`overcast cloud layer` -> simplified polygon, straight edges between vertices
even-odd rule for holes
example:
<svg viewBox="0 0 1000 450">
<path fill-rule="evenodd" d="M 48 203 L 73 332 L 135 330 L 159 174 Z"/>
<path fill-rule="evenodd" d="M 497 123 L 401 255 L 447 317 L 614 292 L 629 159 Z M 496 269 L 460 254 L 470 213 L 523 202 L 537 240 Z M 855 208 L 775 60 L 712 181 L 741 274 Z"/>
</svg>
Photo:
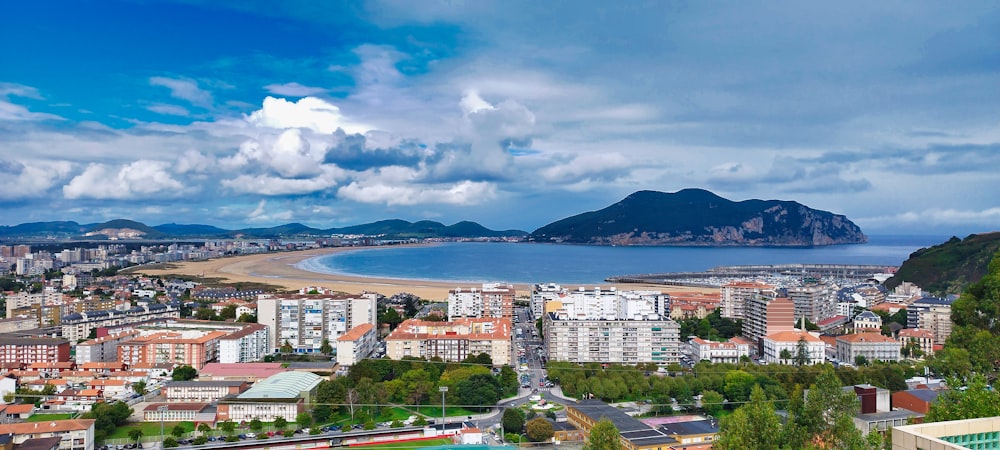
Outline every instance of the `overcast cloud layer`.
<svg viewBox="0 0 1000 450">
<path fill-rule="evenodd" d="M 565 216 L 606 206 L 637 190 L 708 189 L 733 200 L 784 199 L 847 215 L 870 234 L 966 234 L 1000 229 L 1000 12 L 997 2 L 858 2 L 819 4 L 812 2 L 580 2 L 402 1 L 333 5 L 328 2 L 108 2 L 50 7 L 39 1 L 8 5 L 0 35 L 0 205 L 0 225 L 59 219 L 89 223 L 124 217 L 148 223 L 201 223 L 231 228 L 299 222 L 322 228 L 389 219 L 475 220 L 490 228 L 531 230 Z"/>
</svg>

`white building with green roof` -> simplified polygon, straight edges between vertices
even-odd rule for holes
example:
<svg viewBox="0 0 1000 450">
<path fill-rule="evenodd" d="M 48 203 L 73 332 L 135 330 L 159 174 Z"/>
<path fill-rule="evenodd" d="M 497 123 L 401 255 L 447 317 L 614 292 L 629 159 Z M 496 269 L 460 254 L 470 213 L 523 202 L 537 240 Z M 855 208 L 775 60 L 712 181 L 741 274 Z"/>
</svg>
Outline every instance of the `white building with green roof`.
<svg viewBox="0 0 1000 450">
<path fill-rule="evenodd" d="M 294 422 L 299 413 L 308 411 L 307 406 L 315 395 L 318 386 L 324 378 L 312 373 L 288 371 L 274 375 L 257 383 L 249 389 L 238 395 L 227 396 L 219 401 L 217 421 L 249 422 L 256 417 L 265 422 L 273 421 L 276 417 L 281 417 L 290 422 Z"/>
</svg>

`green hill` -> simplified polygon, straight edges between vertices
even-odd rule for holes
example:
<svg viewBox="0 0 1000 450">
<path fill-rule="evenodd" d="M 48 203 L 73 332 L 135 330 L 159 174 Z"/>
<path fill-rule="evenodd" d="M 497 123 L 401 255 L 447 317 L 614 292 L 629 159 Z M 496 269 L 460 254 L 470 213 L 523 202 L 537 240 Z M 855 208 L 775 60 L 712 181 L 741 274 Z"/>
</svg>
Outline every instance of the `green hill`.
<svg viewBox="0 0 1000 450">
<path fill-rule="evenodd" d="M 534 231 L 529 238 L 539 242 L 560 242 L 603 245 L 712 245 L 759 246 L 807 246 L 860 243 L 866 242 L 867 238 L 858 227 L 844 216 L 809 208 L 794 201 L 764 200 L 749 200 L 734 202 L 702 189 L 687 189 L 672 193 L 645 191 L 635 192 L 619 202 L 600 210 L 583 213 L 551 223 Z"/>
<path fill-rule="evenodd" d="M 1000 248 L 1000 231 L 981 234 L 973 234 L 963 239 L 953 237 L 944 243 L 916 251 L 903 263 L 895 275 L 885 282 L 886 287 L 893 288 L 905 281 L 914 283 L 926 291 L 936 294 L 959 294 L 968 285 L 981 279 L 987 272 L 989 263 Z"/>
</svg>

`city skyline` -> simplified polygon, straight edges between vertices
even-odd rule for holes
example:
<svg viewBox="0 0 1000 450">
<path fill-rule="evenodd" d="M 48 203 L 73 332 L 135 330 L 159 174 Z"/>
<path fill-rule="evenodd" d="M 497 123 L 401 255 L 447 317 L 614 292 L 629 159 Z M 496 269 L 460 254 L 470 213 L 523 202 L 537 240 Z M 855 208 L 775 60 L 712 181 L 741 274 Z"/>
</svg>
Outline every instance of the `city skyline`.
<svg viewBox="0 0 1000 450">
<path fill-rule="evenodd" d="M 321 229 L 395 218 L 453 223 L 470 219 L 492 229 L 533 229 L 567 216 L 608 206 L 635 191 L 704 188 L 736 202 L 752 198 L 789 200 L 847 216 L 869 234 L 963 234 L 998 230 L 1000 207 L 991 189 L 1000 186 L 1000 59 L 1000 8 L 994 3 L 854 3 L 823 5 L 790 2 L 717 5 L 656 2 L 644 4 L 493 2 L 203 2 L 116 1 L 93 4 L 25 2 L 4 6 L 9 19 L 0 32 L 6 64 L 0 65 L 0 203 L 5 213 L 0 225 L 59 220 L 93 223 L 123 217 L 148 224 L 199 223 L 232 229 L 298 222 Z"/>
</svg>

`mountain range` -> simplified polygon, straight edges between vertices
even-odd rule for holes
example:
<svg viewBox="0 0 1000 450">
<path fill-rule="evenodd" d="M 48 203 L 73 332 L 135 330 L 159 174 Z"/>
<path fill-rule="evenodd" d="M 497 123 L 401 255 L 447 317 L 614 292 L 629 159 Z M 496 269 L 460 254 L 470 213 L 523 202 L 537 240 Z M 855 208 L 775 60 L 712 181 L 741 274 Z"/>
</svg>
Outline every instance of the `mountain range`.
<svg viewBox="0 0 1000 450">
<path fill-rule="evenodd" d="M 795 201 L 763 200 L 749 200 L 734 202 L 703 189 L 685 189 L 674 193 L 651 191 L 639 191 L 603 209 L 575 215 L 546 225 L 534 231 L 528 238 L 533 241 L 604 245 L 806 246 L 865 243 L 867 239 L 859 227 L 844 216 L 810 208 Z"/>
<path fill-rule="evenodd" d="M 310 238 L 330 236 L 335 234 L 381 236 L 388 238 L 464 238 L 487 237 L 520 237 L 529 233 L 519 230 L 491 230 L 477 223 L 464 221 L 449 225 L 433 221 L 410 222 L 403 220 L 385 220 L 371 223 L 340 228 L 318 229 L 298 223 L 293 223 L 267 228 L 252 228 L 229 230 L 208 225 L 172 223 L 152 226 L 126 219 L 118 219 L 107 222 L 92 224 L 81 224 L 71 221 L 27 223 L 14 226 L 0 226 L 0 238 L 38 238 L 99 239 L 112 236 L 148 239 L 231 238 L 239 237 L 264 239 L 279 238 Z"/>
<path fill-rule="evenodd" d="M 956 294 L 960 293 L 970 284 L 979 281 L 987 272 L 991 260 L 1000 254 L 1000 231 L 990 233 L 972 234 L 963 239 L 954 237 L 940 244 L 913 252 L 897 271 L 894 276 L 884 283 L 891 290 L 905 281 L 914 283 L 922 289 L 935 295 Z"/>
</svg>

